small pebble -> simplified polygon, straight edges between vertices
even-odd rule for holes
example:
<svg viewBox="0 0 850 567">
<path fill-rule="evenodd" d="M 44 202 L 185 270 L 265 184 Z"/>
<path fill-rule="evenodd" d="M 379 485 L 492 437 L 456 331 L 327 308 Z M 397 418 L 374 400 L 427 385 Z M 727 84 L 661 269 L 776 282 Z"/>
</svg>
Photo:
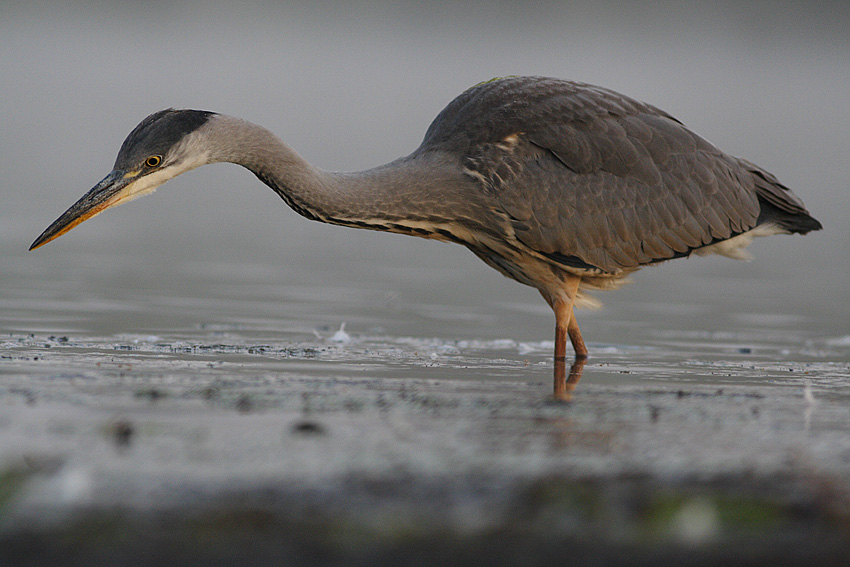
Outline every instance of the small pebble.
<svg viewBox="0 0 850 567">
<path fill-rule="evenodd" d="M 134 427 L 129 421 L 123 420 L 117 420 L 112 427 L 113 433 L 116 444 L 120 447 L 128 447 L 134 434 Z"/>
<path fill-rule="evenodd" d="M 292 432 L 296 434 L 315 435 L 321 435 L 325 434 L 325 430 L 324 426 L 317 422 L 309 420 L 302 420 L 292 425 Z"/>
<path fill-rule="evenodd" d="M 655 406 L 651 406 L 650 409 L 650 416 L 651 420 L 653 423 L 657 422 L 660 414 L 660 410 L 659 408 Z"/>
<path fill-rule="evenodd" d="M 250 398 L 247 394 L 243 394 L 237 399 L 236 404 L 236 409 L 241 413 L 247 413 L 253 409 L 253 403 Z"/>
</svg>

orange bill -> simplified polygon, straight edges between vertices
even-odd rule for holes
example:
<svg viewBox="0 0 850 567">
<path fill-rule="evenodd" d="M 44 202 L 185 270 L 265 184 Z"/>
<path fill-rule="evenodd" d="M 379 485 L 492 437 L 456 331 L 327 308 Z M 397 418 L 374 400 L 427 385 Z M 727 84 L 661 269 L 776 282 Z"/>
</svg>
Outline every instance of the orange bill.
<svg viewBox="0 0 850 567">
<path fill-rule="evenodd" d="M 107 209 L 120 203 L 123 199 L 124 189 L 135 180 L 136 176 L 126 175 L 124 171 L 114 170 L 99 183 L 75 203 L 43 232 L 31 245 L 30 250 L 33 250 L 61 236 L 79 224 Z"/>
</svg>

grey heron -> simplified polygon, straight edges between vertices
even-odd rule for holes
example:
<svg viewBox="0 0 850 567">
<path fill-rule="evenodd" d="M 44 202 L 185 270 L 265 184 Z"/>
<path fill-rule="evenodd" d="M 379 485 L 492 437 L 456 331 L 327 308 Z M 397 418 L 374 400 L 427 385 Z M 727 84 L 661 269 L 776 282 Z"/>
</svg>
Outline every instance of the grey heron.
<svg viewBox="0 0 850 567">
<path fill-rule="evenodd" d="M 752 237 L 783 233 L 805 233 L 822 228 L 792 191 L 754 163 L 726 154 L 662 110 L 599 86 L 544 77 L 505 77 L 474 85 L 452 101 L 431 123 L 420 146 L 410 154 L 382 166 L 354 173 L 327 172 L 311 165 L 269 130 L 240 119 L 208 111 L 166 109 L 146 117 L 123 142 L 112 171 L 45 230 L 30 247 L 36 249 L 104 210 L 149 193 L 173 177 L 200 166 L 216 162 L 231 162 L 246 167 L 302 216 L 325 223 L 405 234 L 461 244 L 502 274 L 538 290 L 554 311 L 556 324 L 554 357 L 563 367 L 569 337 L 577 361 L 587 358 L 587 350 L 574 315 L 574 308 L 594 302 L 586 291 L 617 288 L 629 274 L 644 266 L 693 254 L 717 253 L 741 259 Z"/>
</svg>

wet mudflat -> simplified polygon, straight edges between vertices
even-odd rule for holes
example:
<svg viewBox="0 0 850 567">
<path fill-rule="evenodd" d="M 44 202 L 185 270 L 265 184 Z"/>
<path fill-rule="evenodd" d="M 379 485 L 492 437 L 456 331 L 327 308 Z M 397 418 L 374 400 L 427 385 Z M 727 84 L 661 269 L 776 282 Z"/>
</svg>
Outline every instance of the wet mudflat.
<svg viewBox="0 0 850 567">
<path fill-rule="evenodd" d="M 87 337 L 8 334 L 2 341 L 0 441 L 0 507 L 3 519 L 0 547 L 11 557 L 89 565 L 177 560 L 209 564 L 280 559 L 306 564 L 409 564 L 487 560 L 497 564 L 544 564 L 569 557 L 581 564 L 647 564 L 667 559 L 692 564 L 765 562 L 843 564 L 850 550 L 850 371 L 847 336 L 787 342 L 770 333 L 743 337 L 728 333 L 658 336 L 654 347 L 598 345 L 569 401 L 554 399 L 550 342 L 480 341 L 402 338 L 323 329 L 298 341 L 278 342 L 243 329 L 202 329 L 182 337 Z"/>
</svg>

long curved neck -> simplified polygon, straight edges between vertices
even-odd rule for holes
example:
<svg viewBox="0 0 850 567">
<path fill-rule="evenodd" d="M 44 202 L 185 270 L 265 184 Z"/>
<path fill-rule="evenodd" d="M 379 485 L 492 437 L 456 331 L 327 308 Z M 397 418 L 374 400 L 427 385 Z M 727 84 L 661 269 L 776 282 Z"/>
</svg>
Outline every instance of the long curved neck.
<svg viewBox="0 0 850 567">
<path fill-rule="evenodd" d="M 453 205 L 445 197 L 454 193 L 461 200 L 467 183 L 448 157 L 440 154 L 418 153 L 370 170 L 351 173 L 332 173 L 314 167 L 267 129 L 237 118 L 217 114 L 199 131 L 209 149 L 208 163 L 229 162 L 244 166 L 278 193 L 293 209 L 307 218 L 335 224 L 429 236 L 434 236 L 435 225 L 453 223 Z"/>
</svg>

